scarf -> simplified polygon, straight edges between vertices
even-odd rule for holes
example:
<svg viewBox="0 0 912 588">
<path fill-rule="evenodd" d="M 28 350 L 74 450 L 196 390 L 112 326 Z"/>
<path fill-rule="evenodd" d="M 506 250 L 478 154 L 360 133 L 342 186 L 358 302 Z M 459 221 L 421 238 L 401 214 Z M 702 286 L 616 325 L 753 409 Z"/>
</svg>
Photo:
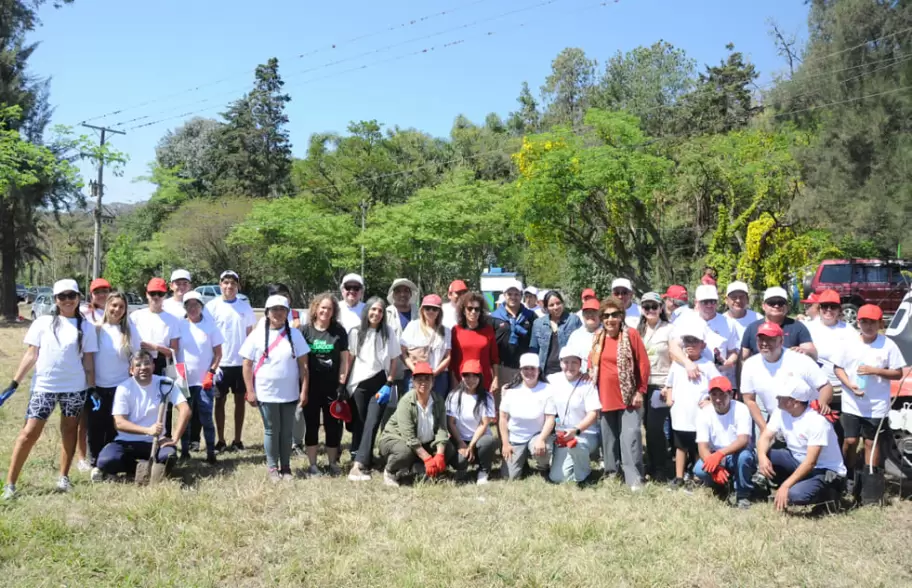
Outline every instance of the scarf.
<svg viewBox="0 0 912 588">
<path fill-rule="evenodd" d="M 618 375 L 622 402 L 627 406 L 631 406 L 636 392 L 636 380 L 634 360 L 629 336 L 627 328 L 622 326 L 619 335 L 617 358 Z M 589 365 L 592 381 L 598 386 L 598 370 L 605 339 L 607 332 L 602 328 L 594 337 L 592 350 L 590 354 Z"/>
</svg>

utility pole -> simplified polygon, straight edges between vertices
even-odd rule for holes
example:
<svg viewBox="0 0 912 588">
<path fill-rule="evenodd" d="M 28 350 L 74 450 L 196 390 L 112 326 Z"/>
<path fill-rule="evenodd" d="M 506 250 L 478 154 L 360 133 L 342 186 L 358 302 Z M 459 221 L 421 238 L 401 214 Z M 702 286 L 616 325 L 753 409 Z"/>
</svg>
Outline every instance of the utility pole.
<svg viewBox="0 0 912 588">
<path fill-rule="evenodd" d="M 361 230 L 362 238 L 366 227 L 366 215 L 368 204 L 363 198 L 360 205 L 361 211 Z M 362 240 L 361 251 L 361 273 L 362 279 L 364 279 L 365 269 L 365 246 Z"/>
<path fill-rule="evenodd" d="M 103 153 L 98 162 L 98 172 L 97 181 L 92 188 L 92 196 L 96 196 L 96 206 L 94 212 L 94 246 L 93 279 L 98 278 L 100 273 L 102 249 L 101 244 L 101 230 L 103 215 L 102 203 L 104 190 L 103 178 L 104 164 Z M 104 147 L 106 140 L 106 133 L 111 133 L 125 135 L 124 131 L 82 123 L 81 126 L 95 130 L 100 131 L 100 147 Z"/>
</svg>

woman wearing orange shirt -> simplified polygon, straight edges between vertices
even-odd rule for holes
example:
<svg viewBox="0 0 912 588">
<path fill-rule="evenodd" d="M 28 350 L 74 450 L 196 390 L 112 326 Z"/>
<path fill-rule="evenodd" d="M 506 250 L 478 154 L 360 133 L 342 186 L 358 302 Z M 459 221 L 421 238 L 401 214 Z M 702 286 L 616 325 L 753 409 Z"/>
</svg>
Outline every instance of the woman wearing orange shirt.
<svg viewBox="0 0 912 588">
<path fill-rule="evenodd" d="M 605 474 L 617 474 L 621 465 L 627 486 L 634 491 L 641 490 L 644 472 L 641 428 L 644 399 L 650 375 L 650 361 L 639 333 L 634 329 L 626 327 L 624 306 L 618 298 L 610 297 L 602 302 L 600 312 L 603 328 L 595 337 L 589 362 L 592 380 L 597 383 L 601 405 L 600 425 Z"/>
</svg>

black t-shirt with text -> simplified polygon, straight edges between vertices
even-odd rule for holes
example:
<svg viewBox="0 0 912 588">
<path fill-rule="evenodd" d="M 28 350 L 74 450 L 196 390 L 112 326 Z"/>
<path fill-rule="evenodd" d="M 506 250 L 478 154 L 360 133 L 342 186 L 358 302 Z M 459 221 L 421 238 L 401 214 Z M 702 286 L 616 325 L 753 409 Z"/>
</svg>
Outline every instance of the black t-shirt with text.
<svg viewBox="0 0 912 588">
<path fill-rule="evenodd" d="M 349 349 L 348 337 L 344 327 L 334 321 L 326 331 L 322 331 L 310 324 L 305 325 L 302 329 L 305 339 L 310 347 L 310 352 L 308 356 L 308 365 L 311 376 L 322 379 L 331 378 L 338 378 L 341 366 L 341 353 Z"/>
</svg>

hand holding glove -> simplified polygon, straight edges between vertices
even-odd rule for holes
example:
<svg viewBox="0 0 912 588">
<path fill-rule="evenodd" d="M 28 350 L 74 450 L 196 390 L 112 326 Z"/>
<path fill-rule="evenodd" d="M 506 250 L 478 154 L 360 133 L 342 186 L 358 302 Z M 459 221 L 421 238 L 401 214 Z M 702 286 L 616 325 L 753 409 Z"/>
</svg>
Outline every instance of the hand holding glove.
<svg viewBox="0 0 912 588">
<path fill-rule="evenodd" d="M 391 385 L 384 385 L 377 393 L 375 397 L 377 400 L 378 404 L 383 405 L 387 404 L 389 402 L 391 393 Z"/>
<path fill-rule="evenodd" d="M 213 388 L 214 384 L 214 380 L 215 374 L 209 370 L 205 376 L 202 385 L 203 390 L 209 391 Z"/>
<path fill-rule="evenodd" d="M 719 485 L 726 485 L 730 478 L 730 473 L 724 468 L 718 468 L 711 476 L 714 482 Z"/>
<path fill-rule="evenodd" d="M 723 455 L 721 451 L 716 451 L 704 460 L 703 467 L 704 471 L 711 474 L 715 472 L 719 467 L 725 456 Z"/>
</svg>

